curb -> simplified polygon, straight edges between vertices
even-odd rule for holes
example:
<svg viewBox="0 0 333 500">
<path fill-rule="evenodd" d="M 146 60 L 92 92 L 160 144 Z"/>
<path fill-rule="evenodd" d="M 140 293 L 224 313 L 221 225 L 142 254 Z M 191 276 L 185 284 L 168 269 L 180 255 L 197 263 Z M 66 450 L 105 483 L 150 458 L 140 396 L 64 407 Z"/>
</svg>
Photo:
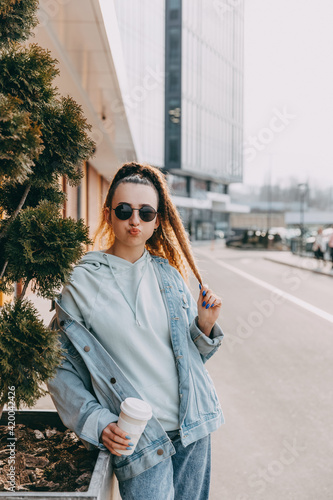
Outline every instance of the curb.
<svg viewBox="0 0 333 500">
<path fill-rule="evenodd" d="M 301 267 L 303 266 L 293 264 L 269 257 L 264 257 L 264 259 L 270 261 L 284 265 L 291 267 L 297 268 L 303 270 L 309 271 L 314 273 L 318 275 L 318 274 L 330 277 L 331 278 L 333 278 L 333 273 L 325 272 L 315 269 L 310 269 L 306 267 Z"/>
</svg>

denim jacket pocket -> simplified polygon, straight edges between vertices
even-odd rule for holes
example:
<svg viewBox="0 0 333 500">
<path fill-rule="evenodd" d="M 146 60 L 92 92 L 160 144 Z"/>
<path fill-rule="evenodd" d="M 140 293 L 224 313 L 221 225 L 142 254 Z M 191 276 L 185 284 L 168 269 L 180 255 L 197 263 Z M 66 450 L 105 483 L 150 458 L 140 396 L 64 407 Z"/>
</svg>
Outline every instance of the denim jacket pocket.
<svg viewBox="0 0 333 500">
<path fill-rule="evenodd" d="M 207 369 L 204 366 L 204 372 L 206 376 L 208 382 L 208 386 L 210 389 L 210 393 L 212 402 L 215 404 L 215 409 L 217 409 L 221 406 L 220 405 L 216 390 L 214 383 Z"/>
<path fill-rule="evenodd" d="M 202 365 L 202 369 L 200 369 L 196 366 L 194 366 L 189 369 L 190 393 L 190 400 L 188 409 L 188 413 L 191 417 L 190 421 L 188 416 L 185 423 L 189 425 L 195 421 L 200 420 L 201 418 L 216 412 L 219 406 L 219 402 L 211 379 L 206 369 Z"/>
<path fill-rule="evenodd" d="M 84 362 L 81 356 L 70 341 L 68 340 L 66 340 L 62 342 L 62 347 L 67 351 L 68 355 L 72 358 L 77 362 L 84 364 Z"/>
</svg>

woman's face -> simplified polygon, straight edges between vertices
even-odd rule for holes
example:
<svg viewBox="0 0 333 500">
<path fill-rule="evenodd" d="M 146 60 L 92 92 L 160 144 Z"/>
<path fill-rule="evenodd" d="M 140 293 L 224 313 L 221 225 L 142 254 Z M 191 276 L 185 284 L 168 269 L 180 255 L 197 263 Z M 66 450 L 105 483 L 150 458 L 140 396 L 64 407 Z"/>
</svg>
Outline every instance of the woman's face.
<svg viewBox="0 0 333 500">
<path fill-rule="evenodd" d="M 114 210 L 111 210 L 111 223 L 116 239 L 120 243 L 127 246 L 144 246 L 147 240 L 152 236 L 154 229 L 158 227 L 160 222 L 159 213 L 151 222 L 146 222 L 141 219 L 138 210 L 133 210 L 130 218 L 126 220 L 120 220 L 116 215 Z M 154 188 L 150 186 L 132 183 L 127 183 L 123 182 L 117 187 L 112 200 L 112 209 L 114 209 L 119 205 L 125 203 L 136 209 L 148 205 L 157 211 L 158 205 L 158 197 Z M 106 207 L 105 212 L 106 219 L 110 224 L 110 210 Z"/>
</svg>

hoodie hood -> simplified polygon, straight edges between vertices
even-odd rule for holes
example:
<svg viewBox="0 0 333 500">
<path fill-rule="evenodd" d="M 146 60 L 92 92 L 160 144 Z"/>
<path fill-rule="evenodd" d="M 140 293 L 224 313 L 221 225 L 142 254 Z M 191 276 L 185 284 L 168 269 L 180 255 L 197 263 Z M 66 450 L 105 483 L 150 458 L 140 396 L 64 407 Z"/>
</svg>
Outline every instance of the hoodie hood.
<svg viewBox="0 0 333 500">
<path fill-rule="evenodd" d="M 88 271 L 95 273 L 97 269 L 101 269 L 102 275 L 109 274 L 114 279 L 115 285 L 119 290 L 132 311 L 135 317 L 137 325 L 142 326 L 138 317 L 138 299 L 142 282 L 147 269 L 148 263 L 152 261 L 152 257 L 146 248 L 145 248 L 142 256 L 136 261 L 132 263 L 120 257 L 112 255 L 102 251 L 89 251 L 84 255 L 77 265 L 77 267 L 83 267 Z"/>
<path fill-rule="evenodd" d="M 168 263 L 168 260 L 165 258 L 150 254 L 145 247 L 143 254 L 136 262 L 132 263 L 126 260 L 116 256 L 107 253 L 103 251 L 88 251 L 78 262 L 75 266 L 79 266 L 87 264 L 86 269 L 89 269 L 89 264 L 93 264 L 94 268 L 99 267 L 104 264 L 105 266 L 109 266 L 108 261 L 114 265 L 111 267 L 117 267 L 117 261 L 121 265 L 125 266 L 130 267 L 137 265 L 141 260 L 146 258 L 151 260 L 155 259 L 157 262 L 161 262 Z"/>
<path fill-rule="evenodd" d="M 113 269 L 111 270 L 117 275 L 130 270 L 134 268 L 140 268 L 145 261 L 153 258 L 145 247 L 143 254 L 136 262 L 132 263 L 120 257 L 112 255 L 102 251 L 88 251 L 79 261 L 76 266 L 81 266 L 88 270 L 94 271 L 103 266 L 105 271 Z"/>
</svg>

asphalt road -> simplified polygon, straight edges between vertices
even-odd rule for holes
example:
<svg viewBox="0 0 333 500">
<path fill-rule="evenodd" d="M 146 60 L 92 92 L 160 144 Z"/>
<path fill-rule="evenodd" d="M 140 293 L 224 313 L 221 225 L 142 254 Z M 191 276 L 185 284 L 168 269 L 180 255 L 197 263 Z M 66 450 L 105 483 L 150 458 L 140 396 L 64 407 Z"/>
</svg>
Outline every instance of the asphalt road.
<svg viewBox="0 0 333 500">
<path fill-rule="evenodd" d="M 225 334 L 221 349 L 206 364 L 217 389 L 226 423 L 212 435 L 213 451 L 211 500 L 328 500 L 333 498 L 333 277 L 317 275 L 306 270 L 300 270 L 265 260 L 266 252 L 225 249 L 216 244 L 214 251 L 209 244 L 194 248 L 203 279 L 224 300 L 219 322 Z M 191 291 L 197 296 L 197 282 L 191 277 Z"/>
</svg>

